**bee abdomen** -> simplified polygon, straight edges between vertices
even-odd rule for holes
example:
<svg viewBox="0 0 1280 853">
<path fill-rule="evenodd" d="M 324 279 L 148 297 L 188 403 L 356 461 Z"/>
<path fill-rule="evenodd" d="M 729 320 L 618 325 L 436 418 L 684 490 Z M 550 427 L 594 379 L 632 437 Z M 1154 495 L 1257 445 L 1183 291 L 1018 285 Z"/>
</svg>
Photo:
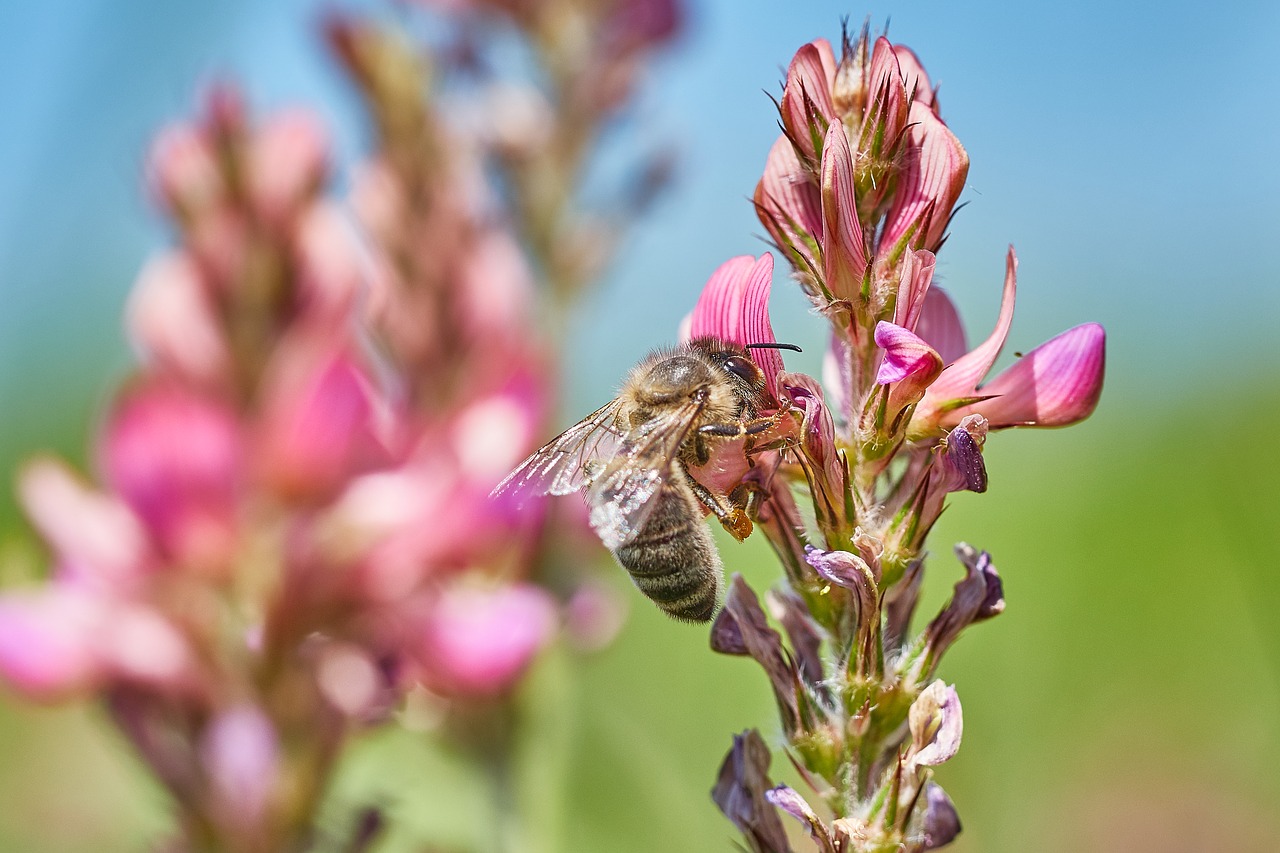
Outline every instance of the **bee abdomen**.
<svg viewBox="0 0 1280 853">
<path fill-rule="evenodd" d="M 658 502 L 645 525 L 632 540 L 614 552 L 619 562 L 630 574 L 639 590 L 670 616 L 683 621 L 704 622 L 711 620 L 718 602 L 722 572 L 721 561 L 692 494 L 685 494 L 678 487 L 668 486 L 655 498 Z"/>
</svg>

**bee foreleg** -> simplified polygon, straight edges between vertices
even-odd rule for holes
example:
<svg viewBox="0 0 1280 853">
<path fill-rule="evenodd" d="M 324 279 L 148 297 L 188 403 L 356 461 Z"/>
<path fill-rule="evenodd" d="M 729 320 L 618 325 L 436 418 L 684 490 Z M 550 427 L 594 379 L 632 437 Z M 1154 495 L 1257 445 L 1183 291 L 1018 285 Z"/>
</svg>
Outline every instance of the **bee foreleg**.
<svg viewBox="0 0 1280 853">
<path fill-rule="evenodd" d="M 753 524 L 747 510 L 753 507 L 753 501 L 745 486 L 750 484 L 743 484 L 736 488 L 730 496 L 718 496 L 691 476 L 686 475 L 694 494 L 717 518 L 726 531 L 739 541 L 745 540 L 753 530 Z"/>
<path fill-rule="evenodd" d="M 790 408 L 783 408 L 768 417 L 725 423 L 714 423 L 702 425 L 697 429 L 700 435 L 730 438 L 736 438 L 755 435 L 766 431 L 778 425 Z"/>
</svg>

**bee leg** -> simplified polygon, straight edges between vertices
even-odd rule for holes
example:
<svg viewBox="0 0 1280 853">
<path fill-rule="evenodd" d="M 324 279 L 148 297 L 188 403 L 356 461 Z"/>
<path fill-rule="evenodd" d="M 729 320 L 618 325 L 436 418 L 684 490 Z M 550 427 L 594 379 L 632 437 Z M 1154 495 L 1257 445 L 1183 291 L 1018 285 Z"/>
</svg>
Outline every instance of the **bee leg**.
<svg viewBox="0 0 1280 853">
<path fill-rule="evenodd" d="M 789 407 L 780 409 L 772 415 L 768 417 L 725 423 L 714 423 L 702 425 L 698 429 L 699 436 L 710 436 L 728 438 L 736 438 L 756 435 L 766 431 L 778 425 L 782 420 L 792 409 Z"/>
<path fill-rule="evenodd" d="M 754 526 L 745 509 L 746 503 L 737 502 L 731 497 L 717 496 L 691 476 L 686 475 L 695 496 L 714 513 L 726 531 L 739 541 L 743 541 L 751 534 Z M 735 494 L 740 490 L 735 489 Z"/>
</svg>

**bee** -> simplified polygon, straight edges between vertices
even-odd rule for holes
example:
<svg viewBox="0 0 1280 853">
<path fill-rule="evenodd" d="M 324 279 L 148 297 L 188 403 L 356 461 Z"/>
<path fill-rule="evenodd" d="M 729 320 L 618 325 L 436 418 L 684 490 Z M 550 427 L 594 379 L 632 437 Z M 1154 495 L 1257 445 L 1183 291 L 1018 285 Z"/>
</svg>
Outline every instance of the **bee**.
<svg viewBox="0 0 1280 853">
<path fill-rule="evenodd" d="M 494 489 L 493 495 L 512 490 L 527 494 L 567 494 L 587 488 L 590 524 L 642 593 L 673 619 L 707 623 L 715 612 L 721 593 L 723 566 L 703 517 L 705 506 L 736 539 L 743 540 L 753 529 L 751 518 L 760 488 L 746 483 L 727 494 L 714 493 L 691 475 L 689 470 L 710 461 L 715 444 L 746 437 L 748 452 L 753 439 L 780 424 L 790 407 L 779 407 L 768 393 L 764 375 L 749 355 L 750 348 L 800 349 L 791 344 L 738 344 L 712 338 L 698 338 L 675 348 L 654 353 L 631 369 L 616 397 L 532 454 Z"/>
</svg>

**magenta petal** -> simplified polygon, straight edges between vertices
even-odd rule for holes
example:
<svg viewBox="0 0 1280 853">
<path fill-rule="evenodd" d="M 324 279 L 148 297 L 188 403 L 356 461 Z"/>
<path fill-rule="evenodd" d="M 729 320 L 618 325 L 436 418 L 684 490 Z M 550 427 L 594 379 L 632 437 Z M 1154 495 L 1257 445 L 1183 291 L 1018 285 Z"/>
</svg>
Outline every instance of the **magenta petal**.
<svg viewBox="0 0 1280 853">
<path fill-rule="evenodd" d="M 1088 323 L 1066 331 L 1035 348 L 981 389 L 981 394 L 993 397 L 969 409 L 983 413 L 995 428 L 1015 425 L 1064 426 L 1080 421 L 1092 413 L 1100 397 L 1105 369 L 1105 331 L 1100 324 Z"/>
<path fill-rule="evenodd" d="M 769 318 L 768 305 L 772 282 L 773 256 L 766 252 L 758 259 L 746 255 L 733 258 L 721 265 L 708 280 L 690 318 L 689 339 L 712 337 L 741 345 L 776 342 Z M 777 374 L 783 370 L 782 357 L 776 349 L 753 349 L 749 353 L 763 373 L 771 394 L 777 399 Z"/>
<path fill-rule="evenodd" d="M 826 286 L 835 298 L 858 301 L 866 271 L 867 259 L 857 211 L 852 151 L 842 123 L 833 122 L 827 132 L 821 162 L 821 184 L 823 273 Z"/>
<path fill-rule="evenodd" d="M 232 522 L 242 470 L 242 447 L 238 424 L 233 413 L 223 404 L 175 384 L 155 380 L 130 391 L 120 400 L 107 426 L 103 441 L 103 464 L 110 483 L 142 520 L 162 550 L 169 556 L 180 559 L 211 559 L 223 552 Z"/>
<path fill-rule="evenodd" d="M 900 326 L 881 320 L 877 325 L 874 334 L 875 343 L 885 350 L 884 357 L 877 373 L 877 384 L 888 384 L 902 381 L 910 377 L 920 378 L 930 374 L 936 376 L 942 365 L 941 358 L 929 345 L 915 334 Z"/>
<path fill-rule="evenodd" d="M 101 673 L 96 648 L 98 630 L 104 625 L 104 610 L 100 599 L 77 590 L 52 587 L 33 593 L 7 595 L 0 599 L 0 674 L 10 685 L 28 698 L 39 701 L 53 701 L 90 688 Z"/>
</svg>

